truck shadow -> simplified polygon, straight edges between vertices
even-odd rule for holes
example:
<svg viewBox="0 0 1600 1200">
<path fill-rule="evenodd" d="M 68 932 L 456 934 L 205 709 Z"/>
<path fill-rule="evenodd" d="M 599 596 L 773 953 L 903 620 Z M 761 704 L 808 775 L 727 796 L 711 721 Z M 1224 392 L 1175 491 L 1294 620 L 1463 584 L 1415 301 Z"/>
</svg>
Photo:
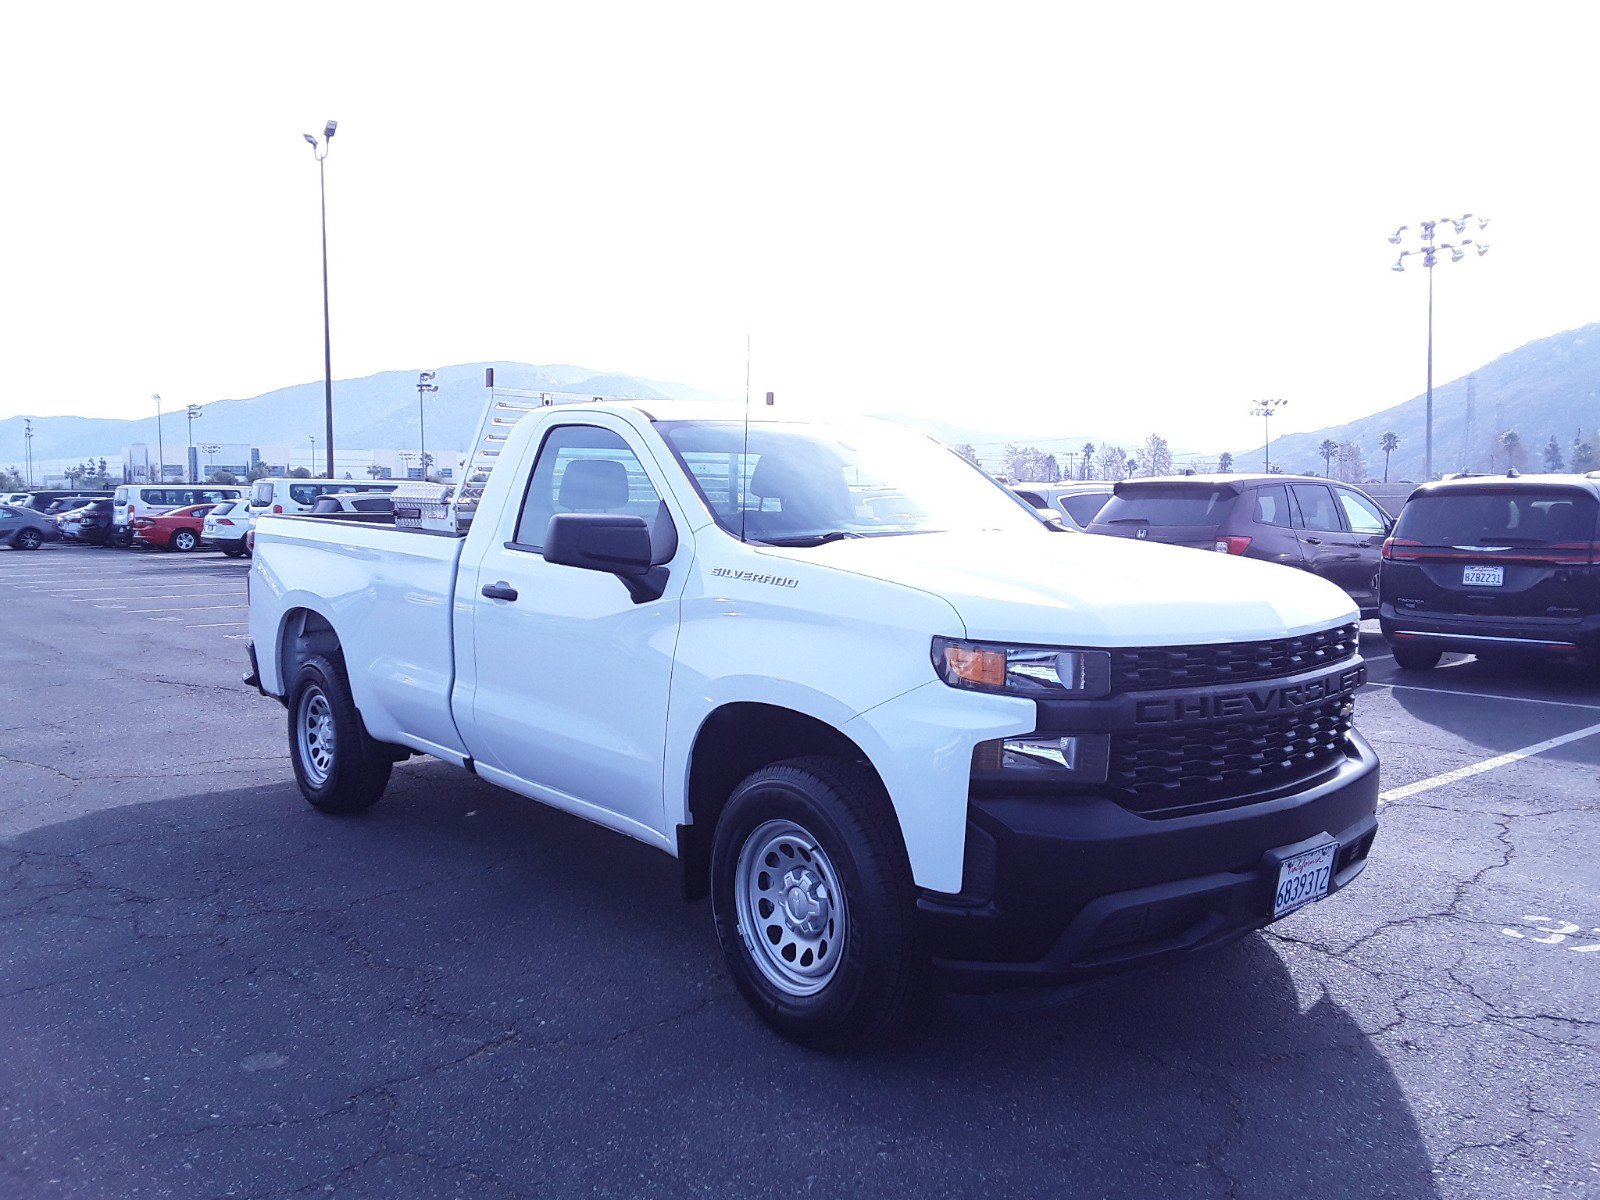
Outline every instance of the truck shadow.
<svg viewBox="0 0 1600 1200">
<path fill-rule="evenodd" d="M 340 1195 L 817 1194 L 1100 1196 L 1434 1196 L 1428 1151 L 1385 1056 L 1354 1016 L 1312 981 L 1297 981 L 1259 936 L 1176 969 L 1153 972 L 1060 1005 L 977 999 L 933 1003 L 910 1033 L 877 1054 L 827 1058 L 776 1039 L 745 1007 L 724 975 L 705 905 L 683 905 L 670 859 L 596 827 L 493 790 L 437 763 L 403 768 L 383 803 L 359 819 L 322 818 L 282 785 L 101 810 L 0 844 L 0 991 L 8 1016 L 0 1025 L 0 1103 L 13 1121 L 0 1179 L 13 1194 L 116 1195 L 154 1184 L 154 1195 L 279 1194 L 326 1187 Z"/>
</svg>

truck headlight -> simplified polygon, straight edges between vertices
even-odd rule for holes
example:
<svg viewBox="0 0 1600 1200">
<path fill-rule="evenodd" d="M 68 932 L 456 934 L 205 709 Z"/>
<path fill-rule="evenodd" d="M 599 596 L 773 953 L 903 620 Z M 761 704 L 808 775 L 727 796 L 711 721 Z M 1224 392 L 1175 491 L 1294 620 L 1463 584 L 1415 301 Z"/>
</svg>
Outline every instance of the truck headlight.
<svg viewBox="0 0 1600 1200">
<path fill-rule="evenodd" d="M 1036 698 L 1093 699 L 1110 694 L 1111 657 L 1109 651 L 1071 648 L 1005 645 L 934 637 L 932 647 L 933 665 L 943 681 L 953 687 Z"/>
</svg>

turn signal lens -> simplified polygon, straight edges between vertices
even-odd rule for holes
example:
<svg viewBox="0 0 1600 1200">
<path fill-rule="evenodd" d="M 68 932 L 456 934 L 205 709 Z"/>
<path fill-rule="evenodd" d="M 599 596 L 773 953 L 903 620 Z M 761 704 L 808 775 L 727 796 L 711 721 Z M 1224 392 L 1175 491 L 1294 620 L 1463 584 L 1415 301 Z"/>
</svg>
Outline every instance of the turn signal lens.
<svg viewBox="0 0 1600 1200">
<path fill-rule="evenodd" d="M 987 687 L 1001 687 L 1005 684 L 1006 660 L 1003 652 L 949 643 L 945 647 L 945 661 L 950 675 L 971 684 Z"/>
</svg>

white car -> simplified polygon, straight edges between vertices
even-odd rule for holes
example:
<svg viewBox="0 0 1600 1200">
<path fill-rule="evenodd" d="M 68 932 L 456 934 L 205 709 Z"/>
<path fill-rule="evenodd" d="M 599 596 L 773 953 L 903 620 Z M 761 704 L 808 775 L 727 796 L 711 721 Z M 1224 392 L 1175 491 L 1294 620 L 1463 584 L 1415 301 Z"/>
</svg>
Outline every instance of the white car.
<svg viewBox="0 0 1600 1200">
<path fill-rule="evenodd" d="M 1327 580 L 1272 564 L 1114 539 L 1053 534 L 996 481 L 931 440 L 886 423 L 820 424 L 680 401 L 538 406 L 473 457 L 468 483 L 493 461 L 479 496 L 463 485 L 453 530 L 270 517 L 259 519 L 249 588 L 252 682 L 288 708 L 288 753 L 303 796 L 325 813 L 357 813 L 380 800 L 395 762 L 420 752 L 677 856 L 687 896 L 706 896 L 732 979 L 758 1013 L 788 1038 L 827 1049 L 875 1039 L 907 1011 L 926 971 L 985 985 L 1071 983 L 1225 944 L 1354 882 L 1377 835 L 1378 761 L 1351 721 L 1365 673 L 1354 603 Z M 600 854 L 588 867 L 599 881 L 617 866 Z"/>
<path fill-rule="evenodd" d="M 201 531 L 201 543 L 219 548 L 229 557 L 239 557 L 248 553 L 247 536 L 254 525 L 254 518 L 250 512 L 247 498 L 224 501 L 217 505 L 205 516 Z"/>
</svg>

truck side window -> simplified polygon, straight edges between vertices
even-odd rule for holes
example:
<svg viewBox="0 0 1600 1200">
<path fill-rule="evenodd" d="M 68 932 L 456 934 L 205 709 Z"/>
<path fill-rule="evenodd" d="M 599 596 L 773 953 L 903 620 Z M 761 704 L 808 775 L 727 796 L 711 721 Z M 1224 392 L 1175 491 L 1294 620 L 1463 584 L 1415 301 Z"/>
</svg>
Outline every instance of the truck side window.
<svg viewBox="0 0 1600 1200">
<path fill-rule="evenodd" d="M 612 431 L 593 426 L 567 425 L 552 429 L 541 446 L 516 525 L 515 542 L 518 549 L 541 551 L 550 517 L 559 513 L 603 513 L 639 516 L 652 524 L 652 539 L 658 562 L 670 557 L 677 539 L 661 498 L 633 451 Z"/>
</svg>

